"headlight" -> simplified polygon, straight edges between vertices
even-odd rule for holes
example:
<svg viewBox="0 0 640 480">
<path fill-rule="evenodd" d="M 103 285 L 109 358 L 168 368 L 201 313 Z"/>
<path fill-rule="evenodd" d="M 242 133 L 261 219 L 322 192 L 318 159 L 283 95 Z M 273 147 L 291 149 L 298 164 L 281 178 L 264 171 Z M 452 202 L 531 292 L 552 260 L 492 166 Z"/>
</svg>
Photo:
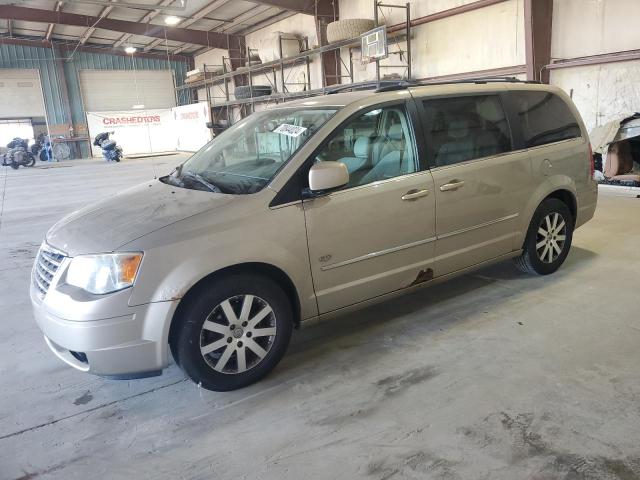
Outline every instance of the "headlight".
<svg viewBox="0 0 640 480">
<path fill-rule="evenodd" d="M 81 255 L 73 258 L 67 271 L 66 278 L 66 283 L 83 289 L 94 294 L 104 294 L 114 292 L 132 286 L 135 280 L 143 255 L 142 253 L 114 253 L 112 254 L 88 255 Z"/>
</svg>

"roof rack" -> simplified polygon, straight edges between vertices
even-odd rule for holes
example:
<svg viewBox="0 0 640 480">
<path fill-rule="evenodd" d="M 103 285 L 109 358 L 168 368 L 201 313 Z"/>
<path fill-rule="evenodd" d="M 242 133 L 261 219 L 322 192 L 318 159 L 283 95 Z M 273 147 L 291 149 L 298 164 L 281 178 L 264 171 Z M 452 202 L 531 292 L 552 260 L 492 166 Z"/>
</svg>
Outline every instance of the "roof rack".
<svg viewBox="0 0 640 480">
<path fill-rule="evenodd" d="M 480 84 L 493 83 L 513 83 L 536 84 L 542 83 L 538 81 L 525 80 L 521 80 L 515 77 L 478 77 L 476 78 L 470 78 L 453 80 L 445 81 L 437 81 L 433 82 L 425 81 L 420 82 L 419 85 L 444 85 L 449 84 L 472 83 Z"/>
<path fill-rule="evenodd" d="M 408 86 L 408 81 L 404 80 L 385 80 L 380 82 L 374 81 L 368 81 L 349 84 L 342 85 L 338 85 L 334 87 L 327 87 L 325 94 L 334 94 L 349 91 L 374 90 L 376 91 L 385 91 L 384 88 L 394 89 L 405 88 Z"/>
<path fill-rule="evenodd" d="M 542 83 L 537 81 L 521 80 L 515 77 L 481 77 L 477 78 L 473 78 L 433 82 L 408 79 L 400 80 L 386 80 L 378 82 L 374 81 L 361 82 L 352 84 L 340 85 L 331 88 L 326 91 L 326 94 L 333 94 L 350 91 L 373 90 L 377 93 L 390 91 L 401 90 L 411 87 L 418 86 L 460 84 L 473 83 L 477 84 L 498 83 L 511 83 L 538 84 Z"/>
</svg>

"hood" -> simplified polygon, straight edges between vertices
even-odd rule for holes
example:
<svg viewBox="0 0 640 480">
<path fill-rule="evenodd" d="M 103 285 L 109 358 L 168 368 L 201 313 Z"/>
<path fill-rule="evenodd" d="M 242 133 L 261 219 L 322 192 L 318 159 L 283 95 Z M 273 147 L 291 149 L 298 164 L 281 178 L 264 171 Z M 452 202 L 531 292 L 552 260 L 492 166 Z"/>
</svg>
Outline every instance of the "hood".
<svg viewBox="0 0 640 480">
<path fill-rule="evenodd" d="M 53 226 L 46 235 L 47 243 L 71 256 L 80 254 L 110 252 L 142 236 L 183 219 L 227 204 L 233 200 L 235 196 L 176 187 L 162 183 L 157 179 L 123 191 L 115 195 L 83 208 L 67 216 Z"/>
</svg>

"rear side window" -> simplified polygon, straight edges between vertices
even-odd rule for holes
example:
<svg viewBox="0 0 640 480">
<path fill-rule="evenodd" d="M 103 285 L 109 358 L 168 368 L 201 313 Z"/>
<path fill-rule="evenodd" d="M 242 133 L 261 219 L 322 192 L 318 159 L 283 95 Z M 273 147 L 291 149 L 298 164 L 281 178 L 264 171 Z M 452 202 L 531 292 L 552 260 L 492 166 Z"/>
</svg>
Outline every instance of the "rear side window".
<svg viewBox="0 0 640 480">
<path fill-rule="evenodd" d="M 431 166 L 444 166 L 500 154 L 511 150 L 511 140 L 509 126 L 500 98 L 496 95 L 452 97 L 425 100 L 423 104 L 425 111 L 425 127 L 427 131 L 427 147 Z"/>
<path fill-rule="evenodd" d="M 549 92 L 531 91 L 529 92 L 515 92 L 511 94 L 515 104 L 517 117 L 522 129 L 524 145 L 528 148 L 543 145 L 564 140 L 582 137 L 579 125 L 566 103 L 558 96 Z"/>
</svg>

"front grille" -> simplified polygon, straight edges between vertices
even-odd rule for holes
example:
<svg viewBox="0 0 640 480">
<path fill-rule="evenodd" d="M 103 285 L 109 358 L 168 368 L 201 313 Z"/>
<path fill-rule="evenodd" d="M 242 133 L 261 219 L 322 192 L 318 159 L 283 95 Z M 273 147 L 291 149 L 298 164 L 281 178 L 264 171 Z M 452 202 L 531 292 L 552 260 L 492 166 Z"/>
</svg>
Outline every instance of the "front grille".
<svg viewBox="0 0 640 480">
<path fill-rule="evenodd" d="M 65 257 L 64 255 L 51 249 L 50 247 L 43 245 L 40 249 L 34 266 L 33 277 L 33 284 L 40 293 L 42 297 L 46 294 L 53 278 Z"/>
</svg>

